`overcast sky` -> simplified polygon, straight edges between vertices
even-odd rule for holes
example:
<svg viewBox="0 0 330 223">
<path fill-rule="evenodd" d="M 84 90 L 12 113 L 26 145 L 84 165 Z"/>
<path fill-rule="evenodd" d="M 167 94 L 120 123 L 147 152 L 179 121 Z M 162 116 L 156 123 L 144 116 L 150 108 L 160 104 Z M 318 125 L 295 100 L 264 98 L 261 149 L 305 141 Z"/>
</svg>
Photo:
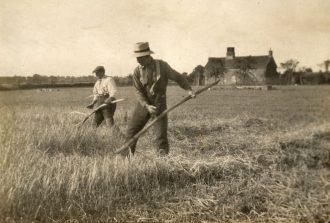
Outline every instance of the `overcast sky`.
<svg viewBox="0 0 330 223">
<path fill-rule="evenodd" d="M 194 0 L 140 0 L 136 1 L 112 0 L 0 0 L 0 76 L 44 74 L 45 75 L 90 75 L 92 70 L 98 65 L 104 65 L 108 75 L 122 76 L 131 73 L 137 64 L 132 52 L 134 43 L 142 41 L 149 41 L 151 49 L 155 52 L 154 57 L 165 60 L 179 72 L 190 72 L 198 64 L 205 65 L 209 57 L 224 57 L 226 52 L 226 47 L 235 47 L 236 56 L 257 55 L 266 55 L 271 47 L 277 64 L 291 58 L 299 60 L 301 66 L 308 66 L 318 70 L 317 64 L 330 58 L 330 0 Z"/>
</svg>

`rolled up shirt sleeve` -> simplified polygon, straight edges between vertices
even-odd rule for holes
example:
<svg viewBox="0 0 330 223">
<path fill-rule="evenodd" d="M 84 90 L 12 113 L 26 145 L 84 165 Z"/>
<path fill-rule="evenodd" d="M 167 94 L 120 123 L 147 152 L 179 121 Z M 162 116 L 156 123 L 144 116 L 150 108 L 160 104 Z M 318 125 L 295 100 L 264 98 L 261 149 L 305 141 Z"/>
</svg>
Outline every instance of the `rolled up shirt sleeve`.
<svg viewBox="0 0 330 223">
<path fill-rule="evenodd" d="M 94 85 L 93 92 L 93 101 L 96 101 L 97 99 L 97 81 Z"/>
<path fill-rule="evenodd" d="M 108 92 L 110 97 L 115 97 L 117 92 L 117 86 L 115 80 L 111 77 L 109 77 L 108 80 L 107 86 Z"/>
<path fill-rule="evenodd" d="M 138 101 L 142 106 L 143 107 L 147 107 L 145 106 L 149 104 L 147 97 L 145 95 L 143 87 L 141 81 L 139 79 L 140 75 L 138 69 L 138 68 L 134 71 L 133 78 L 133 83 L 135 90 L 135 94 Z"/>
<path fill-rule="evenodd" d="M 174 81 L 182 88 L 186 90 L 192 90 L 192 89 L 189 83 L 186 78 L 175 70 L 170 67 L 165 61 L 162 65 L 163 65 L 163 68 L 167 74 L 167 76 L 170 80 Z"/>
</svg>

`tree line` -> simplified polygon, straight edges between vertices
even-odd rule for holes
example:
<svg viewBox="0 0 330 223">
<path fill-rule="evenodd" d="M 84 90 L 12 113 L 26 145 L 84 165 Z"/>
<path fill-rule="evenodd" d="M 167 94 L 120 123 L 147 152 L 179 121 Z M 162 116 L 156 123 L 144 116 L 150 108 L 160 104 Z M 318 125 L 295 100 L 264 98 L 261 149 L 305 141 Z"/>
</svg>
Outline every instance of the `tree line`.
<svg viewBox="0 0 330 223">
<path fill-rule="evenodd" d="M 299 61 L 294 59 L 291 59 L 279 64 L 281 65 L 280 66 L 283 70 L 283 71 L 280 76 L 281 79 L 283 84 L 301 84 L 299 85 L 308 84 L 330 84 L 330 71 L 329 73 L 330 60 L 326 60 L 319 64 L 317 65 L 320 69 L 318 72 L 313 72 L 312 68 L 303 66 L 299 67 L 298 68 Z M 325 68 L 323 72 L 322 68 Z"/>
<path fill-rule="evenodd" d="M 96 80 L 95 75 L 81 76 L 59 76 L 49 75 L 51 76 L 35 74 L 31 76 L 0 76 L 0 90 L 22 89 L 41 88 L 71 87 L 86 87 L 93 86 Z M 330 64 L 330 60 L 326 60 L 319 64 L 320 70 L 319 72 L 313 72 L 312 68 L 304 67 L 298 67 L 299 61 L 294 59 L 291 59 L 284 62 L 280 63 L 280 67 L 283 71 L 278 74 L 279 80 L 279 84 L 330 84 L 330 74 L 329 70 Z M 205 68 L 201 65 L 197 65 L 190 74 L 184 72 L 183 74 L 191 84 L 198 85 L 204 85 L 205 81 L 205 74 L 204 76 Z M 114 78 L 118 86 L 129 86 L 133 85 L 133 78 L 132 73 L 124 77 L 114 76 Z M 249 72 L 251 68 L 244 65 L 250 63 L 242 63 L 242 67 L 239 68 L 244 74 Z M 222 74 L 223 73 L 223 69 L 216 72 Z M 320 69 L 325 68 L 324 72 Z"/>
<path fill-rule="evenodd" d="M 87 76 L 54 76 L 52 75 L 50 76 L 35 74 L 31 76 L 8 76 L 0 77 L 0 90 L 21 89 L 40 88 L 40 87 L 44 88 L 67 87 L 84 87 L 93 86 L 96 80 L 97 80 L 95 76 L 91 75 Z M 127 76 L 123 77 L 116 76 L 112 78 L 116 79 L 115 80 L 118 86 L 129 86 L 133 84 L 132 74 Z"/>
</svg>

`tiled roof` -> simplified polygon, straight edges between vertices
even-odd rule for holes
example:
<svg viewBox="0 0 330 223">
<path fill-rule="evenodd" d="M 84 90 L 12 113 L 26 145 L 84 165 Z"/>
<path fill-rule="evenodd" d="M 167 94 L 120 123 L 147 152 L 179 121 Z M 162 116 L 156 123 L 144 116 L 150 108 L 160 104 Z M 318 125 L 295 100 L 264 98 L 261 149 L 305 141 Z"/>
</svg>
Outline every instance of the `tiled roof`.
<svg viewBox="0 0 330 223">
<path fill-rule="evenodd" d="M 222 66 L 227 69 L 239 69 L 243 61 L 244 62 L 248 62 L 249 66 L 254 69 L 266 68 L 266 67 L 270 61 L 271 60 L 273 60 L 273 58 L 267 55 L 265 56 L 250 56 L 236 57 L 232 59 L 228 59 L 225 57 L 215 58 L 217 57 L 210 57 L 209 60 L 210 63 L 221 63 Z"/>
</svg>

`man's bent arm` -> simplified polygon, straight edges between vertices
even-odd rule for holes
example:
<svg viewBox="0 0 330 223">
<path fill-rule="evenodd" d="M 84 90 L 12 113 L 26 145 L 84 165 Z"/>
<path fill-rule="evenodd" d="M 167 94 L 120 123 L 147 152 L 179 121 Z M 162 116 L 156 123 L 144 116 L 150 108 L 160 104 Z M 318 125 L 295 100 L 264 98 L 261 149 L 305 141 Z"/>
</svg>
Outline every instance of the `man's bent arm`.
<svg viewBox="0 0 330 223">
<path fill-rule="evenodd" d="M 174 81 L 179 84 L 180 87 L 186 90 L 192 90 L 192 89 L 186 78 L 182 75 L 173 69 L 165 62 L 163 64 L 163 68 L 164 68 L 166 73 L 167 73 L 169 79 Z"/>
<path fill-rule="evenodd" d="M 93 101 L 94 103 L 97 99 L 97 89 L 96 85 L 97 81 L 94 85 L 93 92 Z"/>
<path fill-rule="evenodd" d="M 112 77 L 109 77 L 108 80 L 107 89 L 108 87 L 108 92 L 110 97 L 115 97 L 117 92 L 117 87 L 115 81 Z"/>
</svg>

